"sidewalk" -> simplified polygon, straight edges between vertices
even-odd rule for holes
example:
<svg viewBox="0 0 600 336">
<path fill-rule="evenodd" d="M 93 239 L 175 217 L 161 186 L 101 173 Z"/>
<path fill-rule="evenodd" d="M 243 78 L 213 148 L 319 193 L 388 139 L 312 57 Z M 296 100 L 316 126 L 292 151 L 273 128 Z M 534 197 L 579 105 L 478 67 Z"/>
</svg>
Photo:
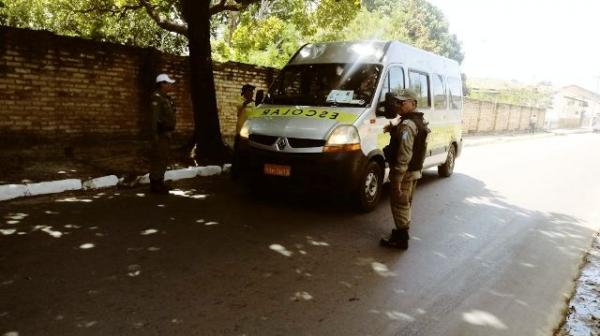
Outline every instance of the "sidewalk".
<svg viewBox="0 0 600 336">
<path fill-rule="evenodd" d="M 0 201 L 23 197 L 57 193 L 66 191 L 99 189 L 118 186 L 123 187 L 131 187 L 136 185 L 149 183 L 148 174 L 144 174 L 149 163 L 144 157 L 133 153 L 123 155 L 106 157 L 101 159 L 95 158 L 93 154 L 77 160 L 65 158 L 53 161 L 41 160 L 30 164 L 20 171 L 9 174 L 4 174 L 0 179 Z M 465 136 L 464 143 L 465 147 L 477 146 L 496 143 L 535 139 L 553 136 L 585 133 L 589 133 L 592 129 L 556 129 L 558 130 L 542 131 L 532 134 L 527 133 L 508 135 L 485 135 Z M 191 167 L 181 152 L 179 156 L 175 152 L 174 161 L 164 178 L 172 181 L 200 176 L 208 176 L 220 174 L 229 170 L 231 165 L 217 166 Z"/>
<path fill-rule="evenodd" d="M 532 134 L 530 133 L 505 134 L 493 135 L 466 135 L 464 139 L 464 146 L 466 147 L 483 145 L 495 143 L 516 141 L 542 138 L 560 135 L 560 136 L 564 135 L 588 133 L 593 131 L 590 129 L 581 128 L 583 129 L 564 129 L 542 130 Z"/>
</svg>

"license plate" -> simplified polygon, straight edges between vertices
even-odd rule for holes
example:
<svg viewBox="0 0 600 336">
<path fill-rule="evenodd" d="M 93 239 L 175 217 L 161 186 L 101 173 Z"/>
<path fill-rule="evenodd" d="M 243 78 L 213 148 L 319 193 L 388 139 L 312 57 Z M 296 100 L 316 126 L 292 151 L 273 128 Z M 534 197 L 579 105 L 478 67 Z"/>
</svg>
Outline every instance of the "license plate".
<svg viewBox="0 0 600 336">
<path fill-rule="evenodd" d="M 265 164 L 264 167 L 264 174 L 267 175 L 282 176 L 287 177 L 291 176 L 291 168 L 290 166 L 282 165 L 269 164 Z"/>
</svg>

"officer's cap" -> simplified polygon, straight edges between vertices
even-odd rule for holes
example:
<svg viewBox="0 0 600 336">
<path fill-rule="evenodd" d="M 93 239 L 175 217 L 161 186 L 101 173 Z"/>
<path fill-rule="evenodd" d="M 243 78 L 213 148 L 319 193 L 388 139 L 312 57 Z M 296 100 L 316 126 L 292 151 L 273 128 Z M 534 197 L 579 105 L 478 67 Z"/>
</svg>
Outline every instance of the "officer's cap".
<svg viewBox="0 0 600 336">
<path fill-rule="evenodd" d="M 163 74 L 158 75 L 156 78 L 156 83 L 162 83 L 164 82 L 172 84 L 175 83 L 175 80 L 171 79 L 169 76 L 169 75 L 163 73 Z"/>
<path fill-rule="evenodd" d="M 395 98 L 400 101 L 411 100 L 417 101 L 417 96 L 415 92 L 409 89 L 401 89 L 397 90 L 394 90 L 393 93 Z"/>
</svg>

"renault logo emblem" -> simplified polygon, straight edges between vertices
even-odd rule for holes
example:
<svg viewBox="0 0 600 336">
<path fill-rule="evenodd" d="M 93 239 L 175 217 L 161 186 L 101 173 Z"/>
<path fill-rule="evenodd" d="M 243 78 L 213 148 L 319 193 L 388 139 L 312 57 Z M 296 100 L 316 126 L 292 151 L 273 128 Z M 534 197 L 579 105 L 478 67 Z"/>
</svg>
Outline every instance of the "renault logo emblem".
<svg viewBox="0 0 600 336">
<path fill-rule="evenodd" d="M 285 149 L 287 147 L 288 143 L 287 139 L 284 137 L 282 137 L 277 140 L 276 145 L 277 149 L 281 151 Z"/>
</svg>

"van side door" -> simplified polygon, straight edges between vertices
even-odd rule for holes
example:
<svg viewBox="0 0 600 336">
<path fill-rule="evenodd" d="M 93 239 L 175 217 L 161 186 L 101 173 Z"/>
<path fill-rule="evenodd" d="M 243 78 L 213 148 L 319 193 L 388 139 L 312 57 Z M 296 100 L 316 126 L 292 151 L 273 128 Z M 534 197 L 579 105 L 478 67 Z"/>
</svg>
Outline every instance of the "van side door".
<svg viewBox="0 0 600 336">
<path fill-rule="evenodd" d="M 460 77 L 447 76 L 449 103 L 449 111 L 448 122 L 452 124 L 453 128 L 451 134 L 453 142 L 454 140 L 459 145 L 458 149 L 460 154 L 460 147 L 462 143 L 463 111 L 463 90 L 462 92 L 463 84 Z"/>
<path fill-rule="evenodd" d="M 428 144 L 426 160 L 424 164 L 426 167 L 434 165 L 437 163 L 437 157 L 435 157 L 435 153 L 442 151 L 444 151 L 444 139 L 439 126 L 441 122 L 441 117 L 436 115 L 432 105 L 432 82 L 430 74 L 427 72 L 410 68 L 408 70 L 409 88 L 417 94 L 417 111 L 421 112 L 425 114 L 425 118 L 429 123 L 429 127 L 431 131 L 428 138 Z"/>
<path fill-rule="evenodd" d="M 406 81 L 404 67 L 400 65 L 390 65 L 383 80 L 382 87 L 377 103 L 376 117 L 377 137 L 377 147 L 381 149 L 389 144 L 390 138 L 389 133 L 383 133 L 383 129 L 385 125 L 389 124 L 391 120 L 384 117 L 384 113 L 385 95 L 389 92 L 404 89 Z M 397 123 L 398 117 L 391 122 Z"/>
<path fill-rule="evenodd" d="M 447 151 L 452 140 L 452 135 L 453 127 L 452 122 L 449 117 L 447 86 L 445 77 L 440 74 L 432 73 L 432 80 L 433 102 L 433 111 L 430 119 L 431 127 L 436 129 L 436 144 L 431 146 L 432 156 L 439 156 L 436 161 L 441 163 L 445 161 Z"/>
</svg>

